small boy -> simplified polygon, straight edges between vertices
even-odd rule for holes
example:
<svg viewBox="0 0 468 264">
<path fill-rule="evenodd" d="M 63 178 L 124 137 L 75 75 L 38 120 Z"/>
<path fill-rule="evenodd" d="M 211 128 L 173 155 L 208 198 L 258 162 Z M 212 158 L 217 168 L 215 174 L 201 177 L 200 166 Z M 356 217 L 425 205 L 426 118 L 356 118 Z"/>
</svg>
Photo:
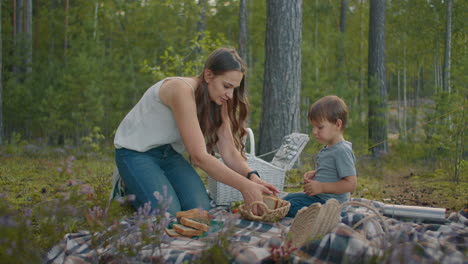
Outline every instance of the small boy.
<svg viewBox="0 0 468 264">
<path fill-rule="evenodd" d="M 335 198 L 341 203 L 350 200 L 350 192 L 355 190 L 357 182 L 354 154 L 352 150 L 352 144 L 344 139 L 343 135 L 347 120 L 348 114 L 348 110 L 347 106 L 343 100 L 336 96 L 325 96 L 313 104 L 308 113 L 308 118 L 313 126 L 312 134 L 320 144 L 326 144 L 326 146 L 320 150 L 316 162 L 316 170 L 311 171 L 304 173 L 304 192 L 288 194 L 284 199 L 290 202 L 291 206 L 287 216 L 291 217 L 295 217 L 298 211 L 302 208 L 318 202 L 323 204 L 329 199 Z"/>
</svg>

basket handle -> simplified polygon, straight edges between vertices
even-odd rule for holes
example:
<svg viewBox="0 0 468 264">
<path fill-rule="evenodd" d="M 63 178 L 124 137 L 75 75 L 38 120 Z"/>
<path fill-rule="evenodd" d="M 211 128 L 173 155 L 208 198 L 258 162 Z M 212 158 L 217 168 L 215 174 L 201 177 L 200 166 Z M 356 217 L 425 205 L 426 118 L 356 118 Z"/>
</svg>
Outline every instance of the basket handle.
<svg viewBox="0 0 468 264">
<path fill-rule="evenodd" d="M 262 220 L 264 215 L 268 212 L 268 213 L 272 211 L 268 207 L 263 201 L 254 201 L 249 205 L 248 210 L 246 210 L 248 214 L 252 219 L 259 220 L 259 221 Z M 260 216 L 254 215 L 251 210 L 254 205 L 258 205 L 257 204 L 262 206 L 264 207 L 263 214 Z"/>
<path fill-rule="evenodd" d="M 248 133 L 250 145 L 250 154 L 253 156 L 255 156 L 255 143 L 254 136 L 253 132 L 251 128 L 246 128 L 247 133 Z"/>
</svg>

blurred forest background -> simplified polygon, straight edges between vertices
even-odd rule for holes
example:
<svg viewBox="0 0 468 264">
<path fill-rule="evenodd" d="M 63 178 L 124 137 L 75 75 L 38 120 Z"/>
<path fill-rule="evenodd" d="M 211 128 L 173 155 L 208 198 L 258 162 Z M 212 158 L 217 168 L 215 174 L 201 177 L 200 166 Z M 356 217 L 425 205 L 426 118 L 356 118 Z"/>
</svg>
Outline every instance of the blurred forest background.
<svg viewBox="0 0 468 264">
<path fill-rule="evenodd" d="M 0 226 L 0 255 L 7 263 L 36 262 L 66 233 L 83 229 L 102 230 L 132 210 L 107 204 L 113 166 L 113 136 L 120 122 L 149 87 L 164 77 L 198 75 L 208 54 L 217 47 L 228 46 L 238 49 L 248 66 L 247 82 L 251 113 L 248 126 L 253 128 L 258 145 L 257 150 L 267 160 L 280 145 L 283 137 L 292 132 L 311 133 L 306 113 L 311 104 L 322 96 L 334 94 L 344 98 L 350 109 L 350 119 L 344 137 L 353 143 L 360 183 L 352 196 L 392 203 L 442 207 L 455 211 L 468 207 L 466 112 L 468 92 L 468 35 L 467 28 L 468 0 L 223 0 L 1 0 L 0 16 L 0 218 L 13 224 Z M 314 168 L 312 160 L 321 146 L 312 139 L 303 153 L 301 166 L 287 174 L 286 191 L 300 191 L 303 172 Z"/>
</svg>

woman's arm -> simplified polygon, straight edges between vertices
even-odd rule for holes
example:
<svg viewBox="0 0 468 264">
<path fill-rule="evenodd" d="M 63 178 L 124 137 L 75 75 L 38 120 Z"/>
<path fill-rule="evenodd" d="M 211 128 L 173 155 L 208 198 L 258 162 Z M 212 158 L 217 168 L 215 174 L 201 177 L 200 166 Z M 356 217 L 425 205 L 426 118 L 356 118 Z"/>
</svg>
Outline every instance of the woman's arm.
<svg viewBox="0 0 468 264">
<path fill-rule="evenodd" d="M 243 195 L 245 202 L 249 204 L 254 201 L 262 201 L 262 193 L 272 194 L 267 188 L 261 185 L 253 183 L 243 176 L 228 167 L 207 152 L 204 137 L 198 122 L 196 105 L 194 93 L 191 88 L 186 85 L 183 81 L 174 79 L 164 83 L 160 90 L 160 97 L 162 101 L 172 109 L 183 142 L 187 150 L 191 157 L 192 162 L 199 167 L 216 180 L 233 187 L 239 190 Z"/>
<path fill-rule="evenodd" d="M 227 111 L 227 106 L 225 103 L 222 107 L 222 118 L 223 122 L 217 133 L 219 139 L 217 143 L 218 150 L 225 164 L 230 168 L 235 171 L 244 176 L 252 170 L 248 165 L 235 145 L 228 114 Z"/>
<path fill-rule="evenodd" d="M 229 118 L 227 111 L 227 106 L 225 103 L 222 107 L 222 117 L 223 123 L 219 130 L 217 134 L 219 139 L 217 144 L 218 150 L 224 162 L 227 166 L 241 175 L 245 177 L 252 170 L 249 166 L 246 161 L 242 156 L 240 152 L 235 145 Z M 252 174 L 250 177 L 251 180 L 262 185 L 263 185 L 275 193 L 279 192 L 274 186 L 261 180 L 256 174 Z"/>
</svg>

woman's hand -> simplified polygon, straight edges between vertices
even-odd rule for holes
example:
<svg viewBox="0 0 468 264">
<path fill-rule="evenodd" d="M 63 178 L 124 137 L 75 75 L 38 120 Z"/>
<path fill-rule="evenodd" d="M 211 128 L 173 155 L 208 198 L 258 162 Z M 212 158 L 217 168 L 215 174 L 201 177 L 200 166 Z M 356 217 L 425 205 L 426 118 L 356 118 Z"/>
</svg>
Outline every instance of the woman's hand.
<svg viewBox="0 0 468 264">
<path fill-rule="evenodd" d="M 317 195 L 318 194 L 323 193 L 323 183 L 319 182 L 320 181 L 310 180 L 304 187 L 304 192 L 309 196 Z"/>
<path fill-rule="evenodd" d="M 275 186 L 262 180 L 258 175 L 254 174 L 252 174 L 251 177 L 251 181 L 252 181 L 258 184 L 262 185 L 267 188 L 276 196 L 279 192 Z"/>
<path fill-rule="evenodd" d="M 274 193 L 264 186 L 254 182 L 250 182 L 241 192 L 243 196 L 245 204 L 248 206 L 252 203 L 256 201 L 263 201 L 263 196 L 261 195 L 266 194 L 271 195 Z M 252 208 L 252 213 L 255 215 L 261 215 L 265 212 L 263 212 L 263 208 L 257 205 L 253 207 Z"/>
<path fill-rule="evenodd" d="M 310 182 L 315 178 L 316 172 L 315 170 L 311 170 L 313 171 L 309 171 L 304 174 L 304 184 L 306 184 Z"/>
</svg>

